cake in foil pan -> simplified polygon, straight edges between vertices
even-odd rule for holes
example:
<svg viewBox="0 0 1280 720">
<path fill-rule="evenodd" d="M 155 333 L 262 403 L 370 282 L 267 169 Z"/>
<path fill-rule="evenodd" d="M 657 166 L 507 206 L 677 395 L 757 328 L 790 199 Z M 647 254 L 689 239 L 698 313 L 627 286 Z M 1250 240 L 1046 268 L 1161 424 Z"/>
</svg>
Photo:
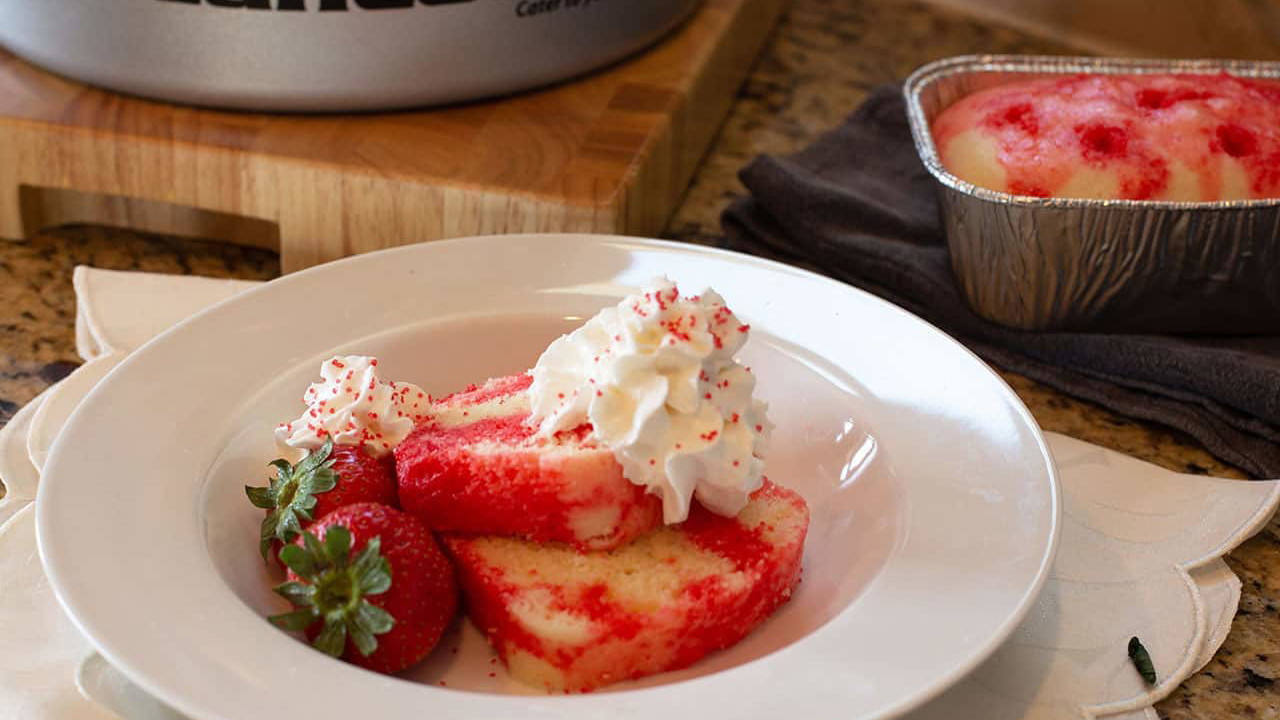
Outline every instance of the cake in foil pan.
<svg viewBox="0 0 1280 720">
<path fill-rule="evenodd" d="M 1280 63 L 1195 60 L 1152 60 L 1019 56 L 964 56 L 937 61 L 915 71 L 904 87 L 913 137 L 924 165 L 938 183 L 949 250 L 958 283 L 975 311 L 994 322 L 1019 329 L 1207 333 L 1274 333 L 1280 326 L 1280 127 L 1266 113 L 1280 114 Z M 1063 107 L 1089 105 L 1099 122 L 1069 117 L 1056 122 L 1069 137 L 1055 139 L 1083 158 L 1078 173 L 1054 162 L 1053 152 L 1016 144 L 1017 132 L 1036 132 L 1035 119 L 1023 104 L 1007 103 L 988 125 L 1022 124 L 1009 130 L 1016 143 L 1001 146 L 1000 153 L 1022 152 L 1022 172 L 983 173 L 982 166 L 996 166 L 996 148 L 979 142 L 943 157 L 936 134 L 955 135 L 954 128 L 938 126 L 939 116 L 962 99 L 1015 83 L 1034 85 L 1053 81 L 1068 93 Z M 1253 119 L 1262 132 L 1251 131 L 1247 117 L 1235 123 L 1231 92 L 1236 85 L 1266 112 Z M 1161 113 L 1162 133 L 1130 136 L 1127 132 L 1146 112 Z M 1134 97 L 1111 113 L 1098 88 L 1118 85 Z M 1194 106 L 1215 120 L 1200 129 Z M 1197 174 L 1186 167 L 1198 162 L 1203 166 Z M 1097 168 L 1121 167 L 1108 175 Z M 1118 75 L 1099 84 L 1090 79 Z M 1109 165 L 1097 159 L 1123 159 Z"/>
</svg>

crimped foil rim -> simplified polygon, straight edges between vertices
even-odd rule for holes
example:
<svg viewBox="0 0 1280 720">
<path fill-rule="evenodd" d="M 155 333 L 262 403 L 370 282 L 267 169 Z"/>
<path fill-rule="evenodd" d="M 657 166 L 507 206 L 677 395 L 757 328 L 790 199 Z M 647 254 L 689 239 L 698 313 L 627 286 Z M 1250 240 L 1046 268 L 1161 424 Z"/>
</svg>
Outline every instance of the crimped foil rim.
<svg viewBox="0 0 1280 720">
<path fill-rule="evenodd" d="M 1208 74 L 1223 72 L 1242 77 L 1280 79 L 1280 62 L 1247 61 L 1241 60 L 1109 58 L 1082 56 L 994 55 L 963 55 L 937 60 L 920 67 L 908 77 L 903 88 L 911 131 L 921 160 L 933 177 L 949 189 L 989 202 L 1043 208 L 1081 208 L 1131 210 L 1210 210 L 1275 208 L 1280 205 L 1280 198 L 1221 201 L 1174 201 L 1036 197 L 1008 193 L 974 185 L 953 175 L 942 165 L 920 97 L 926 87 L 944 76 L 974 72 L 1007 72 L 1057 74 L 1142 74 L 1175 73 Z"/>
</svg>

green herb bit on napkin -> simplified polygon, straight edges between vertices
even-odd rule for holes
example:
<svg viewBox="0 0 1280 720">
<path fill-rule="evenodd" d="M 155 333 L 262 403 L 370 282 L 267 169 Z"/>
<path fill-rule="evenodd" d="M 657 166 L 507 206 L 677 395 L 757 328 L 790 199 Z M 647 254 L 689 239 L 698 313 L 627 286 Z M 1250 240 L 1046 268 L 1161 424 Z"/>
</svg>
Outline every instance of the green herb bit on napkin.
<svg viewBox="0 0 1280 720">
<path fill-rule="evenodd" d="M 1128 655 L 1140 675 L 1148 685 L 1153 686 L 1158 682 L 1150 655 L 1137 636 L 1130 638 L 1128 645 Z"/>
</svg>

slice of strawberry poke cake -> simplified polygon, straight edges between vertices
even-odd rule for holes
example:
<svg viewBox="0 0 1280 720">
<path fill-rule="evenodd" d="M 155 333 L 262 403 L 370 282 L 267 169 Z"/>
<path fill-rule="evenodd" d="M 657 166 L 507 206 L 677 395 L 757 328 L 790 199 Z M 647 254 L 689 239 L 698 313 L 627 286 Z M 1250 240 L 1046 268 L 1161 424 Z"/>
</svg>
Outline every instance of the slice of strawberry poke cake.
<svg viewBox="0 0 1280 720">
<path fill-rule="evenodd" d="M 687 667 L 708 654 L 735 645 L 789 599 L 800 574 L 803 545 L 809 517 L 806 505 L 797 493 L 767 482 L 735 518 L 722 517 L 696 504 L 685 522 L 665 526 L 609 552 L 579 552 L 563 545 L 541 545 L 505 536 L 445 536 L 445 544 L 457 563 L 470 621 L 487 636 L 515 679 L 551 691 L 582 692 L 615 682 Z"/>
<path fill-rule="evenodd" d="M 306 414 L 276 430 L 281 442 L 311 453 L 295 466 L 280 459 L 281 478 L 268 488 L 246 490 L 261 508 L 269 495 L 289 498 L 292 522 L 267 523 L 284 529 L 274 541 L 322 547 L 304 533 L 325 493 L 352 481 L 327 457 L 332 446 L 359 445 L 373 459 L 394 452 L 397 506 L 440 537 L 452 563 L 467 613 L 517 679 L 534 687 L 571 693 L 687 666 L 746 637 L 789 599 L 798 580 L 810 513 L 801 495 L 765 479 L 763 457 L 772 430 L 765 403 L 755 398 L 755 376 L 734 357 L 750 333 L 713 290 L 687 297 L 665 278 L 596 316 L 550 345 L 530 372 L 494 379 L 434 401 L 414 385 L 381 382 L 372 358 L 338 357 L 321 371 L 325 381 L 308 389 Z M 377 647 L 378 632 L 395 632 L 395 618 L 377 617 L 378 623 L 352 621 L 346 655 Z M 351 607 L 363 596 L 396 591 L 395 568 L 369 587 L 349 583 Z M 295 582 L 276 589 L 293 602 L 309 598 Z M 310 621 L 316 608 L 304 605 L 279 621 Z M 332 573 L 348 572 L 338 556 Z M 362 556 L 360 567 L 384 561 Z"/>
<path fill-rule="evenodd" d="M 395 451 L 402 507 L 437 530 L 493 533 L 518 536 L 539 542 L 558 541 L 585 549 L 609 549 L 662 524 L 662 500 L 626 479 L 612 452 L 593 437 L 588 424 L 540 438 L 530 421 L 529 374 L 493 379 L 432 403 L 427 417 Z"/>
<path fill-rule="evenodd" d="M 456 561 L 471 620 L 488 638 L 518 680 L 551 690 L 577 691 L 686 666 L 710 652 L 735 644 L 787 600 L 798 577 L 809 512 L 799 495 L 764 480 L 762 455 L 771 430 L 764 403 L 754 398 L 755 378 L 734 356 L 750 333 L 714 292 L 686 298 L 666 280 L 601 312 L 578 330 L 553 342 L 529 374 L 493 380 L 438 402 L 423 424 L 395 450 L 403 506 L 445 533 L 445 544 Z"/>
</svg>

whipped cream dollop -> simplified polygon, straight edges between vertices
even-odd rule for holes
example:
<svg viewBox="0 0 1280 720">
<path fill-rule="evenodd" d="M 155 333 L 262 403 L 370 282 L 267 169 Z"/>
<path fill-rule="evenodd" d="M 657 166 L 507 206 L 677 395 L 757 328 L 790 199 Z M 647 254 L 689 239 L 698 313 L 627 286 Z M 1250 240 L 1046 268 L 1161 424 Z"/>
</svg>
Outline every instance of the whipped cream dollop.
<svg viewBox="0 0 1280 720">
<path fill-rule="evenodd" d="M 709 289 L 697 296 L 683 297 L 674 283 L 663 277 L 641 292 L 603 310 L 577 330 L 556 340 L 547 348 L 532 371 L 531 418 L 544 438 L 590 422 L 595 437 L 613 451 L 629 480 L 662 497 L 665 523 L 685 521 L 693 497 L 715 513 L 736 516 L 763 482 L 763 454 L 773 427 L 767 418 L 767 404 L 753 397 L 756 377 L 733 357 L 749 337 L 749 327 L 738 320 L 719 295 Z"/>
<path fill-rule="evenodd" d="M 380 379 L 377 370 L 378 360 L 372 356 L 335 356 L 322 364 L 320 372 L 322 380 L 309 386 L 302 398 L 308 409 L 296 420 L 278 425 L 274 431 L 277 441 L 296 448 L 317 449 L 331 436 L 336 445 L 362 446 L 371 456 L 380 457 L 389 452 L 411 432 L 416 423 L 424 419 L 431 400 L 418 386 L 409 383 L 387 382 Z"/>
</svg>

